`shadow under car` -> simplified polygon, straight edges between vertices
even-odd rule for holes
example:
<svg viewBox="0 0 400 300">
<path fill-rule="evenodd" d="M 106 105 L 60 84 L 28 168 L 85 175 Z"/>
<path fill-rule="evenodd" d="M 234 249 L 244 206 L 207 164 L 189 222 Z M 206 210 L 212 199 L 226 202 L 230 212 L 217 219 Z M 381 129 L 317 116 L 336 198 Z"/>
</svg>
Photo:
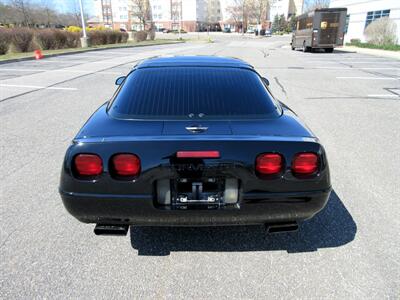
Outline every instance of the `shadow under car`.
<svg viewBox="0 0 400 300">
<path fill-rule="evenodd" d="M 131 226 L 130 231 L 132 247 L 138 250 L 139 255 L 145 255 L 160 256 L 169 255 L 171 251 L 195 251 L 234 252 L 284 250 L 290 253 L 316 251 L 320 248 L 338 247 L 346 244 L 355 239 L 357 227 L 352 217 L 336 193 L 332 190 L 328 203 L 324 209 L 311 219 L 301 223 L 297 232 L 274 234 L 268 235 L 264 226 L 237 226 L 215 227 L 147 227 Z"/>
</svg>

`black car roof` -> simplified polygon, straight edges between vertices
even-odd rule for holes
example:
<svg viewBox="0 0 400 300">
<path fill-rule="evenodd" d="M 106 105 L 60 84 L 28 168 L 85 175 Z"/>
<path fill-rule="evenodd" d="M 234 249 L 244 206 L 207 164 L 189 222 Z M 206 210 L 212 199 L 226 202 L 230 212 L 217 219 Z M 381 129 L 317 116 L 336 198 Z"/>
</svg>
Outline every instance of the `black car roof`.
<svg viewBox="0 0 400 300">
<path fill-rule="evenodd" d="M 184 67 L 224 67 L 243 68 L 254 69 L 251 65 L 239 59 L 235 58 L 226 57 L 208 56 L 174 56 L 170 57 L 162 57 L 152 58 L 145 60 L 136 66 L 136 68 L 166 67 L 177 67 L 175 66 Z"/>
</svg>

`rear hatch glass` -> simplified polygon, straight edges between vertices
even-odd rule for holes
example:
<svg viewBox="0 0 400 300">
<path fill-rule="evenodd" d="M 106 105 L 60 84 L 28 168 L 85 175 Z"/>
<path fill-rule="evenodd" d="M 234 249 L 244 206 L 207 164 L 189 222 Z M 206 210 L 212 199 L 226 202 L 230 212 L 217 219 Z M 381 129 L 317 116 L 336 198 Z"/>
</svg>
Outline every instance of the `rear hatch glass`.
<svg viewBox="0 0 400 300">
<path fill-rule="evenodd" d="M 275 118 L 280 116 L 280 110 L 277 103 L 271 96 L 257 73 L 248 69 L 224 67 L 166 67 L 140 68 L 132 72 L 126 80 L 109 108 L 109 112 L 113 117 L 129 119 L 214 119 L 257 118 Z"/>
</svg>

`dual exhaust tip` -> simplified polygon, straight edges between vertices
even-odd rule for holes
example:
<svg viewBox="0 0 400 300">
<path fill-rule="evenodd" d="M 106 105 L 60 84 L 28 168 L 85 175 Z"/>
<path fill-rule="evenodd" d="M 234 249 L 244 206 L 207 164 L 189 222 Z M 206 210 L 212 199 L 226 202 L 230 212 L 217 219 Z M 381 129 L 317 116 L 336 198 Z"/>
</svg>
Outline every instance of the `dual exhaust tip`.
<svg viewBox="0 0 400 300">
<path fill-rule="evenodd" d="M 94 231 L 95 235 L 119 236 L 126 236 L 129 229 L 129 225 L 102 224 L 96 224 Z M 299 226 L 297 222 L 291 222 L 287 223 L 283 223 L 265 224 L 265 226 L 267 233 L 279 233 L 292 232 L 297 231 Z"/>
<path fill-rule="evenodd" d="M 290 222 L 286 223 L 279 223 L 265 224 L 265 228 L 267 232 L 272 234 L 275 233 L 280 233 L 293 232 L 297 231 L 299 227 L 297 222 Z"/>
<path fill-rule="evenodd" d="M 125 225 L 105 224 L 96 224 L 94 231 L 95 235 L 99 235 L 118 236 L 126 236 L 129 229 L 129 225 Z"/>
</svg>

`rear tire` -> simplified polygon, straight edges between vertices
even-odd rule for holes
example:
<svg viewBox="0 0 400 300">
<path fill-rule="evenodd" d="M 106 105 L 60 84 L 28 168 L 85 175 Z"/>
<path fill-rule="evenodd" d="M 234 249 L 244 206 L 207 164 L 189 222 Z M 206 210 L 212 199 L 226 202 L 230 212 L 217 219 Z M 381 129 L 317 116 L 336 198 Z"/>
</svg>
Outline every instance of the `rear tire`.
<svg viewBox="0 0 400 300">
<path fill-rule="evenodd" d="M 326 48 L 325 51 L 327 53 L 332 53 L 334 49 L 335 48 Z"/>
</svg>

